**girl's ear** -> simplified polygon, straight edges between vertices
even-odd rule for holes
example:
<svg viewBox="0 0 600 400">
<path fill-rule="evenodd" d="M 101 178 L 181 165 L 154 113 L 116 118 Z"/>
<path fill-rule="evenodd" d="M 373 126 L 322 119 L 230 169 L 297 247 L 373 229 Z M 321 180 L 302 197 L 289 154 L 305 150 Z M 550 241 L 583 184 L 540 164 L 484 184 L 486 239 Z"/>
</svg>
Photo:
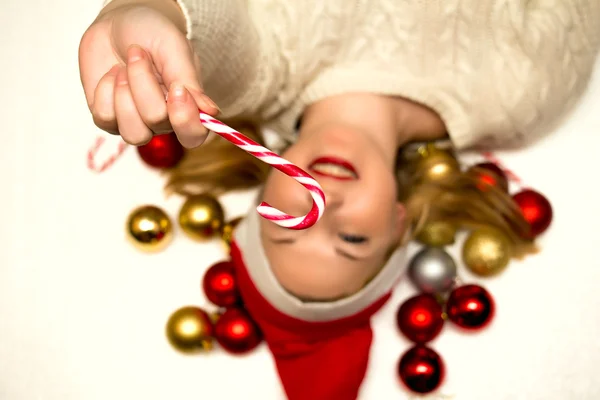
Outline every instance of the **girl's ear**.
<svg viewBox="0 0 600 400">
<path fill-rule="evenodd" d="M 397 202 L 395 208 L 396 206 L 396 211 L 395 216 L 396 220 L 394 232 L 394 236 L 398 242 L 402 240 L 408 228 L 407 225 L 407 211 L 405 206 L 402 202 Z"/>
</svg>

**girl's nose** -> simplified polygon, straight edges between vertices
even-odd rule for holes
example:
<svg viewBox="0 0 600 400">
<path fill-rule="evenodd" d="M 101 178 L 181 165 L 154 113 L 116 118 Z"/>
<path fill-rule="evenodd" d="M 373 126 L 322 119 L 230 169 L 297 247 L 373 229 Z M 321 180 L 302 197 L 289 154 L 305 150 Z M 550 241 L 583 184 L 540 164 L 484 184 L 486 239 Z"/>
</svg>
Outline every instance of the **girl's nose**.
<svg viewBox="0 0 600 400">
<path fill-rule="evenodd" d="M 343 202 L 343 197 L 340 193 L 333 191 L 325 191 L 325 194 L 327 207 L 334 208 L 338 208 Z"/>
<path fill-rule="evenodd" d="M 283 211 L 291 215 L 298 216 L 307 213 L 310 209 L 312 207 L 313 201 L 312 197 L 309 191 L 300 184 L 292 181 L 292 183 L 286 181 L 286 185 L 279 190 L 282 198 L 281 204 L 279 208 Z"/>
</svg>

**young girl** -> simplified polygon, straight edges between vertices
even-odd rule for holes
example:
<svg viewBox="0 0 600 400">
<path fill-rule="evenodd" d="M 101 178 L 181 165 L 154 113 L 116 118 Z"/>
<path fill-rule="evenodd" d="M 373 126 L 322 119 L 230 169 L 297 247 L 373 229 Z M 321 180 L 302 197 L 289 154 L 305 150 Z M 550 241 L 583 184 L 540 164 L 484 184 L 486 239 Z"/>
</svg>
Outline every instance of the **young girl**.
<svg viewBox="0 0 600 400">
<path fill-rule="evenodd" d="M 508 195 L 499 191 L 475 191 L 472 176 L 459 171 L 434 184 L 416 173 L 406 144 L 425 141 L 450 143 L 456 149 L 521 145 L 547 131 L 569 110 L 586 88 L 600 44 L 600 3 L 594 0 L 575 0 L 568 2 L 520 2 L 483 0 L 458 2 L 370 0 L 289 2 L 269 0 L 115 0 L 106 5 L 82 39 L 80 50 L 81 79 L 95 124 L 135 145 L 147 143 L 154 134 L 174 131 L 184 146 L 194 149 L 171 174 L 167 188 L 182 195 L 207 191 L 216 194 L 263 185 L 259 198 L 290 214 L 304 214 L 312 202 L 305 189 L 279 172 L 268 173 L 264 165 L 219 138 L 203 144 L 208 132 L 199 122 L 197 108 L 228 121 L 259 142 L 265 142 L 259 131 L 268 128 L 279 134 L 282 156 L 315 176 L 327 196 L 327 208 L 320 222 L 303 232 L 283 229 L 250 213 L 236 231 L 232 253 L 246 307 L 262 329 L 289 399 L 355 399 L 365 372 L 371 338 L 369 318 L 384 303 L 405 266 L 403 243 L 426 218 L 453 218 L 461 222 L 493 225 L 511 238 L 517 256 L 533 248 L 527 237 L 528 227 Z M 480 212 L 475 216 L 465 211 L 475 204 Z"/>
</svg>

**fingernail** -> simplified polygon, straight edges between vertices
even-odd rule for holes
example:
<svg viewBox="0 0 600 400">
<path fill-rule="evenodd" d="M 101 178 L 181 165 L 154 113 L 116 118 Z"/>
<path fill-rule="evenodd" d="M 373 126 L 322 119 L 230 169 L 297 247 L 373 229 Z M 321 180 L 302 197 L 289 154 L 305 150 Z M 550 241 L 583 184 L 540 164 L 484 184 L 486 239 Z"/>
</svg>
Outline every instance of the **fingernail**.
<svg viewBox="0 0 600 400">
<path fill-rule="evenodd" d="M 207 134 L 202 136 L 199 136 L 187 137 L 183 140 L 181 142 L 184 147 L 190 149 L 195 148 L 203 144 L 206 139 Z"/>
<path fill-rule="evenodd" d="M 116 85 L 127 85 L 128 82 L 127 75 L 124 69 L 121 69 L 117 74 L 116 78 L 115 79 Z"/>
<path fill-rule="evenodd" d="M 221 109 L 217 106 L 215 102 L 207 96 L 205 95 L 203 95 L 203 99 L 207 106 L 217 109 L 219 111 L 221 111 Z"/>
<path fill-rule="evenodd" d="M 131 63 L 135 62 L 142 59 L 143 57 L 143 51 L 142 49 L 135 46 L 133 46 L 129 49 L 128 54 L 128 62 Z"/>
<path fill-rule="evenodd" d="M 174 101 L 186 102 L 187 91 L 183 85 L 178 84 L 174 84 L 172 88 L 171 94 L 168 96 Z"/>
</svg>

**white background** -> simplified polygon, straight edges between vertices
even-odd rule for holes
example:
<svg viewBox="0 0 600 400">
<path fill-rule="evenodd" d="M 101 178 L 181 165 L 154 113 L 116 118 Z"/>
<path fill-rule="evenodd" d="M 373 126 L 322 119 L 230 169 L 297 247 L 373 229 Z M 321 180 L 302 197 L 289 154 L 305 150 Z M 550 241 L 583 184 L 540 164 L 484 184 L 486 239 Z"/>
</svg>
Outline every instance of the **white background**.
<svg viewBox="0 0 600 400">
<path fill-rule="evenodd" d="M 0 201 L 0 400 L 95 400 L 280 399 L 282 395 L 269 354 L 263 346 L 249 357 L 233 358 L 217 350 L 208 356 L 183 356 L 170 349 L 164 337 L 164 323 L 171 312 L 184 304 L 207 305 L 198 285 L 205 268 L 224 256 L 218 244 L 197 245 L 178 233 L 174 243 L 161 255 L 142 255 L 125 242 L 123 225 L 127 214 L 139 204 L 154 203 L 175 216 L 182 199 L 164 199 L 161 177 L 143 166 L 133 148 L 108 172 L 96 176 L 86 168 L 86 151 L 99 133 L 89 117 L 78 78 L 77 47 L 81 34 L 96 14 L 99 1 L 56 0 L 47 2 L 7 0 L 0 5 L 0 104 L 1 126 L 0 158 L 2 189 Z M 494 324 L 481 334 L 467 335 L 448 328 L 432 345 L 446 361 L 449 377 L 438 395 L 463 400 L 591 400 L 600 398 L 600 236 L 599 185 L 600 75 L 574 114 L 554 135 L 528 150 L 497 155 L 528 184 L 549 196 L 557 214 L 550 232 L 542 238 L 543 252 L 521 263 L 514 262 L 502 276 L 482 282 L 497 299 L 498 313 Z M 370 400 L 409 399 L 395 379 L 395 364 L 408 344 L 394 329 L 394 313 L 402 299 L 413 293 L 404 281 L 389 304 L 374 320 L 376 340 L 362 398 Z M 230 216 L 243 212 L 249 203 L 243 198 L 229 196 L 225 201 Z M 116 147 L 118 138 L 112 138 L 106 152 Z M 465 280 L 478 282 L 461 268 Z"/>
</svg>

